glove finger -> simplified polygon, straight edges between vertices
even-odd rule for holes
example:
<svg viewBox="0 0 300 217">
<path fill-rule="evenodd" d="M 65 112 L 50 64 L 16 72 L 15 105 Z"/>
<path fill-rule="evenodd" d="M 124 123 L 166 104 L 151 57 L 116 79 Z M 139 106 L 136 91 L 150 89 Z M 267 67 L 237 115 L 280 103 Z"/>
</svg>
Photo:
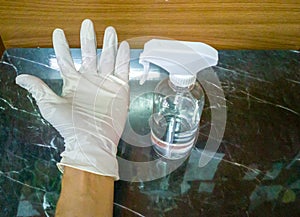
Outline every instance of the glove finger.
<svg viewBox="0 0 300 217">
<path fill-rule="evenodd" d="M 117 47 L 118 41 L 117 34 L 114 28 L 112 27 L 107 27 L 104 34 L 103 45 L 103 47 L 100 59 L 98 66 L 98 72 L 105 76 L 109 74 L 112 74 L 115 66 L 115 60 L 117 51 Z"/>
<path fill-rule="evenodd" d="M 72 73 L 76 72 L 76 70 L 70 51 L 69 46 L 67 41 L 63 30 L 59 29 L 55 29 L 53 32 L 53 45 L 57 60 L 58 64 L 59 65 L 61 74 L 63 78 L 64 79 L 70 76 L 72 76 Z"/>
<path fill-rule="evenodd" d="M 118 51 L 116 59 L 115 70 L 115 71 L 114 75 L 122 80 L 126 82 L 128 82 L 129 76 L 130 50 L 129 44 L 125 41 L 123 41 L 120 45 Z"/>
<path fill-rule="evenodd" d="M 86 73 L 84 72 L 96 74 L 97 73 L 96 56 L 96 52 L 97 46 L 96 37 L 94 29 L 93 23 L 90 19 L 85 19 L 82 23 L 80 33 L 81 51 L 82 59 L 82 63 L 81 67 L 79 71 L 82 73 Z"/>
<path fill-rule="evenodd" d="M 60 29 L 55 29 L 53 33 L 53 44 L 58 64 L 60 68 L 60 73 L 63 80 L 63 85 L 62 96 L 69 95 L 67 94 L 72 93 L 74 86 L 73 82 L 70 81 L 78 79 L 78 75 L 71 55 L 68 43 L 65 36 L 64 31 Z"/>
<path fill-rule="evenodd" d="M 40 79 L 34 76 L 25 74 L 22 74 L 16 77 L 16 84 L 17 84 L 28 91 L 28 92 L 32 94 L 33 98 L 35 99 L 38 104 L 43 100 L 47 101 L 51 101 L 58 100 L 58 96 L 49 88 L 47 84 L 46 84 Z"/>
</svg>

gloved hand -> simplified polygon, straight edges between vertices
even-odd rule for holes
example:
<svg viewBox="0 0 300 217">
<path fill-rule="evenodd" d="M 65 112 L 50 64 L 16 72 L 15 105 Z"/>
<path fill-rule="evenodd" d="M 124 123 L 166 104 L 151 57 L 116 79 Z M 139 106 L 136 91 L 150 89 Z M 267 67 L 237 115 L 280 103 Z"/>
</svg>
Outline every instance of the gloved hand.
<svg viewBox="0 0 300 217">
<path fill-rule="evenodd" d="M 117 146 L 125 124 L 129 103 L 129 89 L 128 82 L 130 51 L 129 46 L 127 42 L 122 42 L 117 50 L 117 36 L 113 27 L 109 27 L 105 30 L 102 54 L 100 58 L 97 58 L 96 50 L 97 46 L 93 23 L 89 20 L 84 20 L 81 27 L 80 35 L 82 59 L 82 64 L 78 72 L 75 68 L 63 30 L 59 29 L 54 30 L 53 35 L 53 45 L 63 81 L 63 87 L 61 96 L 56 95 L 43 81 L 36 77 L 24 74 L 17 76 L 16 83 L 30 92 L 35 99 L 41 113 L 43 117 L 55 127 L 64 139 L 65 145 L 65 151 L 61 154 L 62 158 L 58 166 L 61 171 L 67 166 L 97 174 L 114 177 L 115 179 L 119 179 L 118 170 L 118 164 L 116 158 Z"/>
</svg>

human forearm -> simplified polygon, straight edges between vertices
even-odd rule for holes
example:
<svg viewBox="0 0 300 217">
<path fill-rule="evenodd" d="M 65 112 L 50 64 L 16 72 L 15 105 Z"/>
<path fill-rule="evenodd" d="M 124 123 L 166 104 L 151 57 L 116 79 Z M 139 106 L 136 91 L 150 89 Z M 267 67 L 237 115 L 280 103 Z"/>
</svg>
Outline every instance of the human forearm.
<svg viewBox="0 0 300 217">
<path fill-rule="evenodd" d="M 114 180 L 112 177 L 104 176 L 99 175 L 83 171 L 69 167 L 65 167 L 62 182 L 62 186 L 60 198 L 57 205 L 56 213 L 55 217 L 77 217 L 85 216 L 93 217 L 93 216 L 97 217 L 101 216 L 106 217 L 111 217 L 113 210 L 113 200 Z"/>
</svg>

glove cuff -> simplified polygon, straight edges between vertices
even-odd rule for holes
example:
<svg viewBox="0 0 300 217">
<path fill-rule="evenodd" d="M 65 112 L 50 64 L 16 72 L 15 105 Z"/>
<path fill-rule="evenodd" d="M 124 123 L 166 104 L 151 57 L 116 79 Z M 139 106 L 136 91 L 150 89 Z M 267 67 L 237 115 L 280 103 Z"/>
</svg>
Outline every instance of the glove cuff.
<svg viewBox="0 0 300 217">
<path fill-rule="evenodd" d="M 116 144 L 107 138 L 103 137 L 100 141 L 99 138 L 95 139 L 91 138 L 87 139 L 84 144 L 78 144 L 75 139 L 68 140 L 65 145 L 66 149 L 61 155 L 62 159 L 57 165 L 59 170 L 63 173 L 64 169 L 64 166 L 68 166 L 77 169 L 100 175 L 113 177 L 115 180 L 119 180 L 118 163 L 116 158 L 117 146 Z"/>
<path fill-rule="evenodd" d="M 63 163 L 62 161 L 56 164 L 58 168 L 61 173 L 64 173 L 64 168 L 65 166 L 80 170 L 88 172 L 99 175 L 104 176 L 106 176 L 113 177 L 115 181 L 117 181 L 119 180 L 118 165 L 117 167 L 117 171 L 116 171 L 113 173 L 100 172 L 95 171 L 93 168 L 86 167 L 82 167 L 77 165 L 71 165 L 67 163 Z M 116 163 L 117 165 L 117 162 Z"/>
</svg>

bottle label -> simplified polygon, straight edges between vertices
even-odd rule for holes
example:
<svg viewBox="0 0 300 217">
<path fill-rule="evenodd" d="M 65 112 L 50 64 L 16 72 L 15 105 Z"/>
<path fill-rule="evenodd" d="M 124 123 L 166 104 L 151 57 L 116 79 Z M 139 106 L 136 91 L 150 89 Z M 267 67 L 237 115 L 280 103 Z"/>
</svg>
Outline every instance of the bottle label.
<svg viewBox="0 0 300 217">
<path fill-rule="evenodd" d="M 185 153 L 191 149 L 194 144 L 195 138 L 193 138 L 189 141 L 184 143 L 180 143 L 180 144 L 166 142 L 156 137 L 152 131 L 151 136 L 151 141 L 157 146 L 161 149 L 168 150 L 169 152 L 184 153 Z"/>
</svg>

